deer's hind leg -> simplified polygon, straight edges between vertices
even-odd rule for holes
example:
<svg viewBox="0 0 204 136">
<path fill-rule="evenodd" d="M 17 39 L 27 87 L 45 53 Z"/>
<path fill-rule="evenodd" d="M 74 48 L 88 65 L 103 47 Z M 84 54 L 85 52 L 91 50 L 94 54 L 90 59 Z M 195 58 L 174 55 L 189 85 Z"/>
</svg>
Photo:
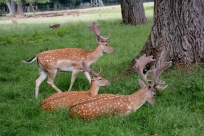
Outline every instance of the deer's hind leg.
<svg viewBox="0 0 204 136">
<path fill-rule="evenodd" d="M 45 80 L 47 76 L 47 72 L 46 72 L 40 68 L 39 67 L 40 72 L 40 76 L 39 77 L 36 81 L 35 93 L 35 97 L 38 98 L 39 88 L 40 84 Z"/>
<path fill-rule="evenodd" d="M 62 92 L 60 89 L 55 86 L 54 81 L 55 76 L 57 72 L 57 69 L 51 69 L 47 70 L 48 72 L 48 78 L 47 83 L 52 86 L 52 88 L 56 90 L 58 93 Z"/>
</svg>

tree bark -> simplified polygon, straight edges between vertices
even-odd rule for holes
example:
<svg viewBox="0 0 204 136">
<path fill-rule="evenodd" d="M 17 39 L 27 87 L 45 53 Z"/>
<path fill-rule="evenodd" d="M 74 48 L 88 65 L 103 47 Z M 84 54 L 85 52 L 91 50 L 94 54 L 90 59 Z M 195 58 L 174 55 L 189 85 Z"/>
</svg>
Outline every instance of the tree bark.
<svg viewBox="0 0 204 136">
<path fill-rule="evenodd" d="M 32 11 L 34 16 L 35 16 L 35 12 L 32 2 L 29 2 L 30 10 Z"/>
<path fill-rule="evenodd" d="M 24 16 L 23 8 L 22 7 L 22 3 L 20 1 L 17 5 L 17 9 L 19 14 L 22 16 Z"/>
<path fill-rule="evenodd" d="M 176 0 L 154 0 L 154 23 L 148 39 L 139 55 L 134 58 L 136 58 L 144 54 L 148 55 L 153 55 L 157 62 L 161 63 L 167 61 L 172 61 L 178 67 L 188 67 L 195 63 L 204 63 L 204 0 L 190 0 L 186 1 Z M 134 69 L 130 66 L 133 66 L 135 62 L 133 61 L 126 70 L 125 73 L 127 73 Z"/>
<path fill-rule="evenodd" d="M 14 17 L 16 13 L 16 9 L 14 1 L 12 0 L 8 1 L 10 0 L 6 0 L 6 3 L 8 7 L 10 13 L 9 13 L 11 17 Z"/>
<path fill-rule="evenodd" d="M 54 11 L 57 11 L 58 0 L 54 0 Z"/>
<path fill-rule="evenodd" d="M 121 0 L 121 6 L 122 20 L 123 24 L 125 24 L 138 25 L 147 23 L 147 21 L 144 10 L 143 1 L 144 0 Z"/>
</svg>

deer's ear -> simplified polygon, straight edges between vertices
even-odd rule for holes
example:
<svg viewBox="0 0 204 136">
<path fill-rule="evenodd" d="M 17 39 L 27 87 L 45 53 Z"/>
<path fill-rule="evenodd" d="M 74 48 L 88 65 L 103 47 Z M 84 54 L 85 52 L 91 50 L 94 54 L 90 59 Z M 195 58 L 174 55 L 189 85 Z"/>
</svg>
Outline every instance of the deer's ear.
<svg viewBox="0 0 204 136">
<path fill-rule="evenodd" d="M 138 79 L 139 83 L 140 86 L 143 87 L 145 86 L 145 84 L 142 80 Z"/>
<path fill-rule="evenodd" d="M 93 80 L 95 80 L 94 76 L 91 76 L 91 80 L 95 81 Z"/>
<path fill-rule="evenodd" d="M 100 46 L 102 44 L 101 40 L 98 36 L 96 39 L 96 41 Z"/>
</svg>

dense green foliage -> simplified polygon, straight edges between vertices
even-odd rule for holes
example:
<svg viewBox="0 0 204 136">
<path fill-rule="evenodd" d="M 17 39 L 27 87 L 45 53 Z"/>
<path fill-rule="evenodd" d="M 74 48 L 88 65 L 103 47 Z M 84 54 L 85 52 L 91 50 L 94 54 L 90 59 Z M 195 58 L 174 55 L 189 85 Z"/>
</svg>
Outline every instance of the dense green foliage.
<svg viewBox="0 0 204 136">
<path fill-rule="evenodd" d="M 109 42 L 116 51 L 114 54 L 105 54 L 99 60 L 91 65 L 97 68 L 102 67 L 102 71 L 101 75 L 111 81 L 111 85 L 107 87 L 101 87 L 98 93 L 130 94 L 139 89 L 138 80 L 139 77 L 136 73 L 126 77 L 115 78 L 121 74 L 132 60 L 140 51 L 148 37 L 152 24 L 152 8 L 146 8 L 146 11 L 149 23 L 145 25 L 137 26 L 130 26 L 121 24 L 120 10 L 89 12 L 82 14 L 79 19 L 75 21 L 71 18 L 66 20 L 61 17 L 45 18 L 43 23 L 43 19 L 32 19 L 18 20 L 18 24 L 10 24 L 11 20 L 0 20 L 0 84 L 1 88 L 0 101 L 0 135 L 5 136 L 35 136 L 58 135 L 81 136 L 90 136 L 94 135 L 101 136 L 121 136 L 152 135 L 167 136 L 171 135 L 188 136 L 199 136 L 204 135 L 204 86 L 203 82 L 204 74 L 204 65 L 197 65 L 190 70 L 175 70 L 173 66 L 162 74 L 161 78 L 169 85 L 164 91 L 157 91 L 156 106 L 152 107 L 147 103 L 136 112 L 124 117 L 117 116 L 113 117 L 103 117 L 88 121 L 84 121 L 69 117 L 67 113 L 68 109 L 61 109 L 50 113 L 40 109 L 39 104 L 42 100 L 56 91 L 52 88 L 45 81 L 40 85 L 39 99 L 34 98 L 35 81 L 38 77 L 38 69 L 35 63 L 27 65 L 20 61 L 30 59 L 38 53 L 46 50 L 70 47 L 77 47 L 89 50 L 94 49 L 96 45 L 95 36 L 87 29 L 93 18 L 99 17 L 96 21 L 100 24 L 102 35 L 112 34 Z M 57 74 L 55 81 L 56 84 L 61 90 L 66 91 L 70 84 L 71 73 L 62 72 Z M 89 90 L 89 83 L 81 72 L 78 76 L 72 90 Z M 58 29 L 49 29 L 49 25 L 58 22 L 62 26 Z"/>
</svg>

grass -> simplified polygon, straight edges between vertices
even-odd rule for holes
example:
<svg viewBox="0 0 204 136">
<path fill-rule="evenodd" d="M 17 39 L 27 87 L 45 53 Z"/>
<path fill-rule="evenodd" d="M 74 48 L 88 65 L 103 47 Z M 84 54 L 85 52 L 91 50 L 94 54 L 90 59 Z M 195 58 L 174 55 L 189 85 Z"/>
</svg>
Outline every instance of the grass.
<svg viewBox="0 0 204 136">
<path fill-rule="evenodd" d="M 196 65 L 191 71 L 183 69 L 177 71 L 173 66 L 164 73 L 161 78 L 165 80 L 169 86 L 163 91 L 157 91 L 156 105 L 154 108 L 147 103 L 136 112 L 124 117 L 117 116 L 111 117 L 103 117 L 88 121 L 83 121 L 68 117 L 67 109 L 61 109 L 50 113 L 42 110 L 38 107 L 40 102 L 45 98 L 56 92 L 53 88 L 51 88 L 45 81 L 40 85 L 39 99 L 35 99 L 34 95 L 35 81 L 38 77 L 38 69 L 35 63 L 28 65 L 20 63 L 23 59 L 27 60 L 34 56 L 38 53 L 46 50 L 70 47 L 76 47 L 91 50 L 96 46 L 95 37 L 87 28 L 93 20 L 97 21 L 100 25 L 102 35 L 106 35 L 111 34 L 110 45 L 117 51 L 113 54 L 104 54 L 98 61 L 93 64 L 96 68 L 101 67 L 103 68 L 101 75 L 111 81 L 111 85 L 107 87 L 101 87 L 98 93 L 131 94 L 140 88 L 137 80 L 140 76 L 133 74 L 124 78 L 115 79 L 115 76 L 121 74 L 132 60 L 139 52 L 148 38 L 152 24 L 152 16 L 153 10 L 152 6 L 145 6 L 148 20 L 148 24 L 139 26 L 122 25 L 120 8 L 106 10 L 107 6 L 98 11 L 82 13 L 78 18 L 70 16 L 64 17 L 40 18 L 18 19 L 18 24 L 11 24 L 11 19 L 7 20 L 4 19 L 0 20 L 0 83 L 1 87 L 0 104 L 0 135 L 5 136 L 23 136 L 27 135 L 31 136 L 66 135 L 74 136 L 78 135 L 89 136 L 95 135 L 100 136 L 130 136 L 141 135 L 145 136 L 149 135 L 170 136 L 168 135 L 191 136 L 200 136 L 204 135 L 204 87 L 203 83 L 204 73 L 204 66 L 201 64 Z M 59 72 L 54 80 L 56 84 L 61 90 L 66 91 L 70 83 L 71 73 Z M 77 78 L 72 90 L 89 90 L 88 81 L 81 72 Z M 54 23 L 61 23 L 61 28 L 52 30 L 47 27 Z"/>
</svg>

